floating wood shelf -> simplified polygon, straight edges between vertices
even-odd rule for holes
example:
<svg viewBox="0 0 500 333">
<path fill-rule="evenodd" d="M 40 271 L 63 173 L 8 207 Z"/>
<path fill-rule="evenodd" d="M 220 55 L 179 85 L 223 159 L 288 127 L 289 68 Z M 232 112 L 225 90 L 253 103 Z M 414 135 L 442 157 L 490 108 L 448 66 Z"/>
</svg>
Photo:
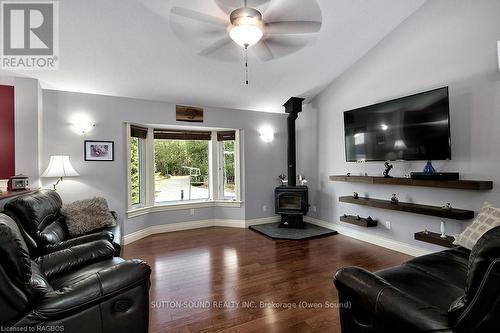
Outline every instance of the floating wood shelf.
<svg viewBox="0 0 500 333">
<path fill-rule="evenodd" d="M 330 181 L 337 181 L 358 183 L 373 184 L 398 185 L 407 186 L 433 187 L 438 188 L 445 188 L 467 190 L 491 190 L 493 187 L 493 181 L 461 180 L 425 180 L 406 178 L 390 178 L 370 176 L 359 176 L 335 175 L 330 177 Z"/>
<path fill-rule="evenodd" d="M 474 218 L 474 211 L 458 209 L 443 209 L 442 207 L 425 205 L 402 202 L 395 204 L 388 200 L 384 200 L 361 197 L 356 199 L 352 196 L 343 196 L 338 198 L 340 202 L 342 202 L 373 207 L 377 208 L 400 211 L 412 213 L 439 217 L 460 220 L 468 220 Z"/>
<path fill-rule="evenodd" d="M 368 220 L 367 218 L 363 218 L 357 219 L 357 216 L 348 215 L 346 216 L 342 216 L 340 217 L 340 221 L 356 225 L 363 227 L 376 227 L 377 225 L 377 221 L 372 219 L 373 220 Z"/>
<path fill-rule="evenodd" d="M 447 236 L 446 238 L 441 238 L 439 233 L 430 232 L 421 231 L 423 232 L 418 232 L 414 234 L 415 241 L 416 240 L 417 240 L 433 244 L 451 248 L 452 247 L 454 247 L 453 242 L 455 238 L 451 236 Z"/>
</svg>

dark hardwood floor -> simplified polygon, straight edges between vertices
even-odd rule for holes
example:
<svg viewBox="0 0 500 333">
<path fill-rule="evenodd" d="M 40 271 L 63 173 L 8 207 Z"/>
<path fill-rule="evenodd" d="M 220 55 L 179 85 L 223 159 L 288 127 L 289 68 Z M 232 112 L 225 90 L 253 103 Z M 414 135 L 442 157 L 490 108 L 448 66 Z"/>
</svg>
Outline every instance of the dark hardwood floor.
<svg viewBox="0 0 500 333">
<path fill-rule="evenodd" d="M 150 236 L 124 247 L 124 258 L 139 258 L 148 262 L 152 268 L 150 332 L 340 332 L 338 309 L 326 307 L 338 301 L 337 293 L 331 278 L 337 269 L 344 266 L 355 265 L 374 271 L 396 265 L 410 258 L 406 255 L 340 235 L 301 241 L 291 241 L 273 240 L 247 229 L 212 227 Z"/>
</svg>

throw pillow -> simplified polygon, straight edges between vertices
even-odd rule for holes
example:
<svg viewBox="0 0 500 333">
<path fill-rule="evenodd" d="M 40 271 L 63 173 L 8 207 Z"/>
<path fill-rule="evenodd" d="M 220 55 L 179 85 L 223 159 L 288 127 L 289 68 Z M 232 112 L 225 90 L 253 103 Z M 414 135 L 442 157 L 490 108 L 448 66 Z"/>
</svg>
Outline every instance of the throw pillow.
<svg viewBox="0 0 500 333">
<path fill-rule="evenodd" d="M 474 220 L 462 233 L 455 237 L 454 245 L 458 245 L 471 250 L 477 242 L 481 236 L 491 229 L 495 227 L 500 225 L 500 208 L 493 207 L 490 203 L 484 203 L 478 215 Z"/>
<path fill-rule="evenodd" d="M 115 220 L 108 207 L 106 199 L 98 197 L 77 201 L 62 206 L 61 212 L 65 219 L 69 234 L 72 237 L 80 236 L 107 227 L 115 226 Z"/>
</svg>

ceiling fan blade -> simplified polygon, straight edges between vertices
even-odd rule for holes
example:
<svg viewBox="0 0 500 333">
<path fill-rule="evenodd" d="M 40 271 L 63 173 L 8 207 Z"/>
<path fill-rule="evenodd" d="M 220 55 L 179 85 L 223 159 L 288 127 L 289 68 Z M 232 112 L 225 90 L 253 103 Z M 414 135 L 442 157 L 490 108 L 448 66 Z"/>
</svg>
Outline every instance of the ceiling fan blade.
<svg viewBox="0 0 500 333">
<path fill-rule="evenodd" d="M 318 32 L 321 28 L 321 22 L 309 21 L 279 21 L 275 22 L 270 22 L 265 24 L 265 34 L 305 34 Z"/>
<path fill-rule="evenodd" d="M 307 38 L 305 35 L 301 36 L 285 35 L 270 35 L 265 38 L 266 45 L 271 51 L 274 59 L 279 59 L 281 58 L 297 52 L 305 47 L 311 39 L 308 35 Z"/>
<path fill-rule="evenodd" d="M 220 18 L 189 9 L 180 7 L 172 7 L 171 14 L 173 14 L 184 17 L 194 20 L 210 24 L 215 25 L 226 27 L 229 23 Z"/>
<path fill-rule="evenodd" d="M 309 40 L 307 37 L 297 38 L 299 37 L 283 36 L 270 36 L 266 38 L 266 42 L 267 46 L 273 49 L 277 47 L 280 48 L 301 48 L 307 44 Z"/>
<path fill-rule="evenodd" d="M 210 55 L 210 54 L 215 52 L 221 48 L 231 43 L 232 41 L 230 37 L 227 36 L 221 39 L 220 39 L 208 47 L 199 52 L 198 55 L 205 56 Z"/>
<path fill-rule="evenodd" d="M 250 49 L 254 55 L 258 57 L 261 61 L 268 61 L 273 59 L 274 57 L 266 41 L 262 40 L 260 42 L 255 45 L 251 46 Z"/>
<path fill-rule="evenodd" d="M 225 30 L 219 29 L 217 30 L 206 30 L 202 32 L 203 37 L 220 37 L 220 38 L 227 35 L 227 31 Z"/>
</svg>

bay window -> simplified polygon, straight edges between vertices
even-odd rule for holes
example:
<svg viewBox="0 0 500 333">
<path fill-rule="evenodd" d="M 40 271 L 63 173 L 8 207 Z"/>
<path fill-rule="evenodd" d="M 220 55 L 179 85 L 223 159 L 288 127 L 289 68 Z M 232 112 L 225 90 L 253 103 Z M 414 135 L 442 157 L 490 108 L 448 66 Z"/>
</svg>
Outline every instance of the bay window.
<svg viewBox="0 0 500 333">
<path fill-rule="evenodd" d="M 239 162 L 239 130 L 215 130 L 150 128 L 126 125 L 130 128 L 128 154 L 130 172 L 128 177 L 129 191 L 129 212 L 133 215 L 136 210 L 147 209 L 156 210 L 181 208 L 187 205 L 196 206 L 219 205 L 240 207 Z"/>
</svg>

